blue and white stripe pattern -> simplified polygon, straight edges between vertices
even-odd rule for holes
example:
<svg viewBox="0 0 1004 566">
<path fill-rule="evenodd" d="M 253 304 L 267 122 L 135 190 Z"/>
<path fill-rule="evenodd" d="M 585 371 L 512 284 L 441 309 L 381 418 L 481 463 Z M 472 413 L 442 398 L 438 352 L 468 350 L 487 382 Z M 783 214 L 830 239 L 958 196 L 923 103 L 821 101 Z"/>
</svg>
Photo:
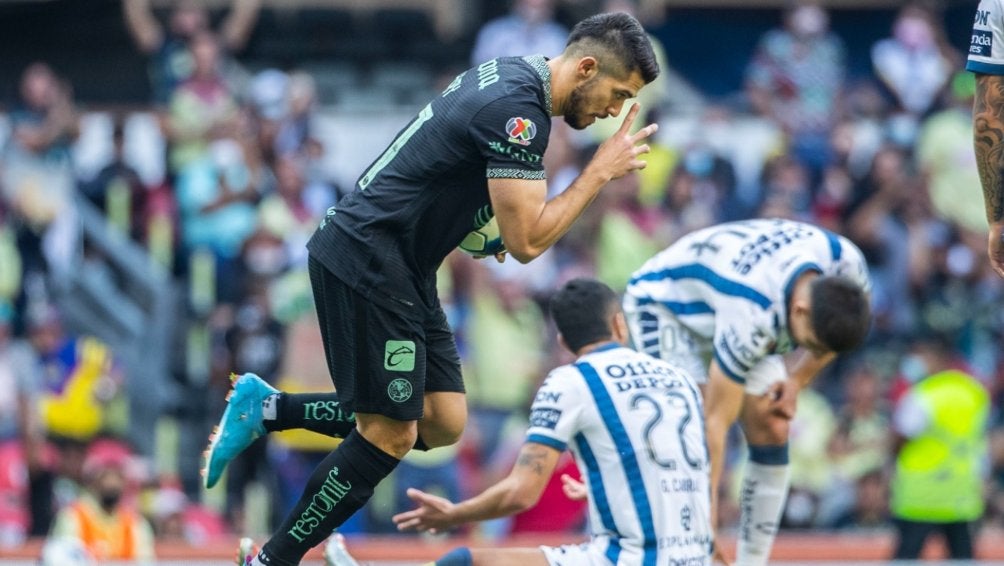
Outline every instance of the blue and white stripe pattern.
<svg viewBox="0 0 1004 566">
<path fill-rule="evenodd" d="M 671 316 L 711 353 L 726 374 L 742 384 L 747 375 L 765 356 L 784 353 L 793 347 L 787 328 L 787 304 L 794 282 L 806 271 L 846 275 L 867 289 L 871 287 L 862 253 L 845 238 L 809 224 L 779 219 L 764 219 L 722 224 L 688 234 L 644 264 L 632 277 L 626 292 L 625 305 L 640 313 L 664 312 Z M 667 352 L 657 344 L 644 343 L 645 351 Z"/>
<path fill-rule="evenodd" d="M 710 499 L 706 445 L 704 438 L 701 400 L 696 386 L 691 377 L 670 364 L 612 343 L 581 357 L 576 363 L 556 369 L 543 384 L 532 407 L 527 441 L 552 446 L 567 445 L 572 451 L 589 489 L 589 515 L 593 542 L 611 564 L 650 566 L 669 563 L 669 558 L 698 560 L 693 564 L 710 564 Z"/>
</svg>

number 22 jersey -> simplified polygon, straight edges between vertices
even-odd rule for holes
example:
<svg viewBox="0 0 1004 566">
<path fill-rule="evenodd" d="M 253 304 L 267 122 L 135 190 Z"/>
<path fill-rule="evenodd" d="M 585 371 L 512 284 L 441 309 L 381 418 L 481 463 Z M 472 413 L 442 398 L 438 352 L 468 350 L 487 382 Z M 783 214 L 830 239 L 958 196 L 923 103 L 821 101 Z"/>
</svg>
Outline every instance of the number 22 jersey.
<svg viewBox="0 0 1004 566">
<path fill-rule="evenodd" d="M 531 411 L 527 440 L 561 450 L 570 449 L 589 489 L 589 523 L 592 541 L 612 565 L 675 565 L 702 566 L 710 563 L 711 528 L 710 523 L 709 461 L 705 440 L 702 405 L 696 384 L 689 375 L 668 363 L 611 342 L 550 373 L 536 395 Z"/>
</svg>

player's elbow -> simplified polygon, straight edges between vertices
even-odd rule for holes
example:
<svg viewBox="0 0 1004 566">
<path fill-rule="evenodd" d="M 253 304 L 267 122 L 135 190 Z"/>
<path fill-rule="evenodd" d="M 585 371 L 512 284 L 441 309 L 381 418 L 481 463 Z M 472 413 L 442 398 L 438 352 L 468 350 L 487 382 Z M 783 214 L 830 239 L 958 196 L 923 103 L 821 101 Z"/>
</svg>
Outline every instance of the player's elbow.
<svg viewBox="0 0 1004 566">
<path fill-rule="evenodd" d="M 535 246 L 529 243 L 522 243 L 515 246 L 507 245 L 507 253 L 522 264 L 526 264 L 540 256 L 546 248 Z"/>
</svg>

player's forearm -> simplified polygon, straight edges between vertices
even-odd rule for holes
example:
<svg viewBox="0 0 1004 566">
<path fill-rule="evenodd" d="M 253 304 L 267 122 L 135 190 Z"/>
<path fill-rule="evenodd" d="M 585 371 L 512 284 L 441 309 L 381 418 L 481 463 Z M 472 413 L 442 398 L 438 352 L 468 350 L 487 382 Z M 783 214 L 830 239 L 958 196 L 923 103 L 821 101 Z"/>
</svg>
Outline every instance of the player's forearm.
<svg viewBox="0 0 1004 566">
<path fill-rule="evenodd" d="M 724 458 L 728 431 L 741 412 L 745 393 L 743 386 L 729 378 L 720 367 L 717 361 L 713 360 L 708 370 L 708 382 L 703 391 L 705 398 L 705 427 L 710 465 L 710 474 L 709 474 L 712 510 L 712 529 L 717 528 L 718 493 L 724 466 Z"/>
<path fill-rule="evenodd" d="M 836 354 L 831 352 L 818 356 L 808 351 L 799 350 L 793 363 L 790 370 L 790 377 L 796 381 L 802 389 L 809 387 L 820 372 L 836 358 Z"/>
<path fill-rule="evenodd" d="M 980 179 L 984 196 L 986 216 L 990 225 L 1004 223 L 1004 77 L 992 75 L 978 75 L 973 115 L 974 145 Z"/>
<path fill-rule="evenodd" d="M 595 198 L 599 191 L 609 179 L 587 169 L 561 194 L 544 203 L 536 222 L 532 224 L 526 235 L 524 246 L 516 250 L 507 242 L 508 251 L 521 263 L 525 263 L 537 257 L 554 244 L 567 232 L 575 221 Z"/>
<path fill-rule="evenodd" d="M 525 510 L 533 506 L 538 502 L 543 491 L 557 464 L 561 452 L 553 448 L 532 442 L 526 442 L 522 448 L 512 471 L 507 477 L 473 498 L 455 505 L 450 514 L 457 524 L 508 516 Z"/>
<path fill-rule="evenodd" d="M 730 425 L 708 414 L 706 425 L 706 435 L 710 464 L 710 474 L 709 472 L 712 518 L 712 528 L 717 530 L 717 523 L 718 495 L 722 472 L 727 430 Z"/>
<path fill-rule="evenodd" d="M 472 498 L 456 504 L 451 515 L 451 522 L 456 525 L 503 517 L 518 513 L 532 506 L 534 502 L 530 501 L 522 494 L 519 484 L 511 476 L 490 487 L 480 494 Z"/>
</svg>

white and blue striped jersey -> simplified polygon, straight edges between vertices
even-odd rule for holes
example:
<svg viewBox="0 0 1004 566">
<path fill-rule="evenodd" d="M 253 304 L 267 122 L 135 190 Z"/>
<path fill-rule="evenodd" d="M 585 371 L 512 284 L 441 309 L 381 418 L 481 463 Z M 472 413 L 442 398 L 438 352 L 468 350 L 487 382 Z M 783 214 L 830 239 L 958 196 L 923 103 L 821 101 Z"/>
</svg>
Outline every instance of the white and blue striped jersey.
<svg viewBox="0 0 1004 566">
<path fill-rule="evenodd" d="M 1004 2 L 1000 0 L 981 0 L 975 15 L 966 67 L 969 71 L 993 75 L 1004 75 Z"/>
<path fill-rule="evenodd" d="M 668 363 L 611 342 L 550 373 L 539 390 L 533 403 L 527 440 L 562 450 L 571 449 L 589 490 L 589 522 L 592 541 L 612 565 L 645 566 L 680 564 L 699 566 L 710 564 L 711 529 L 710 524 L 709 460 L 705 441 L 702 401 L 693 378 Z"/>
<path fill-rule="evenodd" d="M 794 346 L 787 327 L 787 305 L 794 283 L 800 275 L 811 270 L 827 275 L 843 275 L 859 283 L 868 292 L 870 285 L 866 264 L 860 250 L 847 239 L 812 225 L 783 219 L 759 219 L 717 225 L 688 234 L 652 258 L 633 274 L 625 293 L 625 302 L 636 306 L 657 305 L 667 310 L 699 340 L 709 343 L 712 354 L 724 372 L 741 384 L 761 360 L 771 355 L 788 353 Z M 654 344 L 635 344 L 640 350 L 649 351 Z"/>
</svg>

